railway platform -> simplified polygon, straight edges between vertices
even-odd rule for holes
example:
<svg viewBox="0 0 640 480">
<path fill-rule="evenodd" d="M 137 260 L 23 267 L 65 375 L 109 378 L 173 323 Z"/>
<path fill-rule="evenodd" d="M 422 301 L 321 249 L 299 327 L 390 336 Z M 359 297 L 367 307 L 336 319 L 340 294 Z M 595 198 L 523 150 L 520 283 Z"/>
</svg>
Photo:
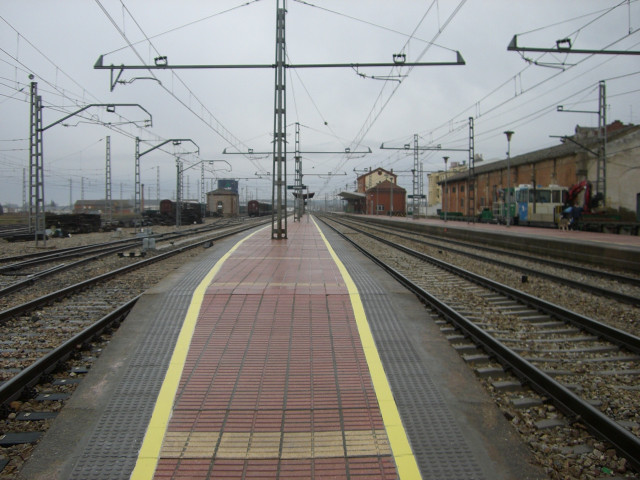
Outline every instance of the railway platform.
<svg viewBox="0 0 640 480">
<path fill-rule="evenodd" d="M 142 296 L 22 470 L 23 479 L 142 479 L 275 478 L 530 479 L 544 478 L 524 446 L 440 332 L 431 315 L 417 299 L 333 233 L 305 215 L 301 222 L 289 222 L 288 240 L 271 240 L 269 228 L 221 241 Z"/>
<path fill-rule="evenodd" d="M 636 272 L 640 272 L 640 236 L 636 235 L 567 230 L 552 228 L 513 225 L 509 226 L 489 223 L 459 221 L 428 218 L 394 217 L 371 215 L 348 215 L 355 219 L 365 219 L 371 223 L 386 224 L 390 222 L 411 230 L 450 238 L 456 240 L 475 242 L 483 242 L 489 245 L 570 260 Z"/>
</svg>

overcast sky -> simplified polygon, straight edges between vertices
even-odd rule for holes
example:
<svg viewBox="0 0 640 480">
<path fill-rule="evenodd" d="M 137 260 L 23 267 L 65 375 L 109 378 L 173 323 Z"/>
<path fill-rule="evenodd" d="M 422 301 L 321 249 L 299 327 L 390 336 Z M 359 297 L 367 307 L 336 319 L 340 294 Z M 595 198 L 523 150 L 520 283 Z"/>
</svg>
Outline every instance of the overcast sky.
<svg viewBox="0 0 640 480">
<path fill-rule="evenodd" d="M 640 50 L 640 7 L 637 0 L 437 0 L 311 0 L 307 2 L 287 0 L 287 51 L 289 64 L 391 62 L 394 54 L 405 53 L 407 62 L 454 62 L 459 50 L 467 65 L 390 68 L 337 68 L 287 69 L 287 128 L 290 157 L 288 184 L 293 184 L 294 123 L 300 123 L 300 143 L 302 152 L 373 151 L 369 155 L 303 154 L 304 183 L 321 198 L 354 187 L 355 178 L 364 168 L 381 166 L 399 173 L 399 184 L 411 191 L 412 152 L 379 147 L 403 147 L 418 133 L 420 147 L 468 148 L 468 117 L 475 118 L 475 151 L 487 161 L 505 158 L 507 146 L 504 130 L 513 130 L 511 156 L 558 144 L 551 135 L 571 135 L 576 125 L 597 127 L 597 115 L 590 113 L 558 113 L 555 106 L 562 104 L 566 110 L 598 111 L 598 81 L 607 81 L 607 121 L 640 122 L 640 56 L 525 54 L 532 63 L 506 47 L 516 33 L 520 47 L 554 47 L 559 39 L 570 38 L 574 49 Z M 198 198 L 201 160 L 221 160 L 206 168 L 205 178 L 239 178 L 243 197 L 270 199 L 272 160 L 268 155 L 223 155 L 223 151 L 272 151 L 274 69 L 125 70 L 112 92 L 109 71 L 92 68 L 102 53 L 105 65 L 149 65 L 159 56 L 166 56 L 169 64 L 270 65 L 274 62 L 276 0 L 59 0 L 2 0 L 0 7 L 0 166 L 0 203 L 23 203 L 23 170 L 28 174 L 29 74 L 33 74 L 43 103 L 43 125 L 48 125 L 90 103 L 138 103 L 153 116 L 153 127 L 142 126 L 148 114 L 135 107 L 118 107 L 115 114 L 96 106 L 44 132 L 45 201 L 67 205 L 69 200 L 105 198 L 105 136 L 111 135 L 113 198 L 133 199 L 135 136 L 142 138 L 141 151 L 172 138 L 192 139 L 200 148 L 197 156 L 193 144 L 170 145 L 141 156 L 141 176 L 146 198 L 158 198 L 157 180 L 159 175 L 161 199 L 174 197 L 176 179 L 175 154 L 180 154 L 186 167 L 184 196 Z M 425 172 L 443 169 L 444 154 L 453 162 L 466 160 L 467 152 L 423 151 L 420 156 Z M 98 122 L 113 124 L 111 130 Z"/>
</svg>

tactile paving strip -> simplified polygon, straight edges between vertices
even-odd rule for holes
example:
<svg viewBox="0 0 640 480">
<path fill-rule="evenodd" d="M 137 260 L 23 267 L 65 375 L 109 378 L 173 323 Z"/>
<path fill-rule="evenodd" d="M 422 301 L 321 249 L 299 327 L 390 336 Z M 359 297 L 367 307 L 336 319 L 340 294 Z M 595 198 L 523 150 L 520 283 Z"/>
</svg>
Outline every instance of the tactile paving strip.
<svg viewBox="0 0 640 480">
<path fill-rule="evenodd" d="M 191 271 L 181 279 L 167 295 L 163 295 L 163 304 L 159 315 L 153 325 L 154 335 L 144 335 L 136 351 L 132 354 L 129 366 L 91 436 L 69 477 L 70 480 L 103 480 L 129 479 L 138 457 L 138 451 L 143 439 L 178 336 L 195 288 L 231 246 L 238 241 L 236 237 L 220 243 L 220 247 L 210 255 L 203 256 L 201 262 Z"/>
<path fill-rule="evenodd" d="M 323 232 L 349 272 L 359 291 L 375 342 L 421 473 L 424 479 L 454 478 L 461 480 L 479 480 L 483 478 L 480 468 L 462 433 L 445 401 L 411 346 L 411 341 L 401 326 L 387 299 L 388 294 L 371 275 L 364 271 L 353 257 L 349 246 L 328 229 L 323 227 Z"/>
</svg>

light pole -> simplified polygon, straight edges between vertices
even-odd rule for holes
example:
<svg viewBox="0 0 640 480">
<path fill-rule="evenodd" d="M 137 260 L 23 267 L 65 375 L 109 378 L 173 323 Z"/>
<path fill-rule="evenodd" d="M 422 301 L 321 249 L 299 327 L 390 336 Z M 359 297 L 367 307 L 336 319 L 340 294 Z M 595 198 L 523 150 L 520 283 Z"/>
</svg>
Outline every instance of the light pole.
<svg viewBox="0 0 640 480">
<path fill-rule="evenodd" d="M 511 203 L 511 198 L 512 198 L 510 189 L 511 189 L 510 164 L 510 144 L 511 138 L 514 133 L 513 131 L 504 131 L 508 141 L 507 160 L 507 192 L 505 200 L 506 200 L 507 211 L 506 216 L 506 224 L 508 228 L 510 226 L 511 214 L 511 209 L 510 211 Z"/>
<path fill-rule="evenodd" d="M 446 206 L 445 197 L 447 186 L 447 164 L 449 157 L 444 155 L 443 160 L 444 158 L 445 170 L 445 177 L 444 188 L 442 197 L 442 201 L 444 213 L 444 220 L 446 223 L 447 219 L 447 210 Z"/>
</svg>

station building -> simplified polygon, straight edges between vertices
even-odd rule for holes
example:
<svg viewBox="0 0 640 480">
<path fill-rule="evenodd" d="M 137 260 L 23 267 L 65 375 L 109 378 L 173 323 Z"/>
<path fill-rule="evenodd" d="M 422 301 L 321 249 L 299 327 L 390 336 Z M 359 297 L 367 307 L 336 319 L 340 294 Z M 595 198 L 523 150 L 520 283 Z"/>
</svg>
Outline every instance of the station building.
<svg viewBox="0 0 640 480">
<path fill-rule="evenodd" d="M 209 215 L 223 217 L 234 217 L 239 215 L 239 194 L 231 189 L 220 188 L 207 193 L 207 211 Z"/>
<path fill-rule="evenodd" d="M 349 213 L 356 213 L 374 215 L 406 216 L 406 190 L 397 185 L 397 175 L 390 171 L 380 168 L 373 169 L 369 168 L 367 172 L 357 178 L 356 183 L 356 192 L 342 192 L 339 194 L 346 203 L 344 210 Z"/>
<path fill-rule="evenodd" d="M 480 215 L 483 210 L 491 209 L 500 196 L 500 191 L 509 184 L 513 187 L 523 184 L 538 186 L 559 185 L 568 188 L 586 179 L 596 188 L 597 170 L 597 152 L 600 145 L 597 129 L 577 126 L 574 135 L 565 137 L 564 142 L 559 145 L 497 161 L 475 166 L 473 178 L 468 169 L 447 174 L 446 185 L 441 171 L 438 178 L 429 175 L 429 184 L 435 183 L 441 189 L 443 202 L 442 209 L 448 212 L 457 212 L 467 217 Z M 607 126 L 606 159 L 606 208 L 621 215 L 623 219 L 640 221 L 640 126 L 625 125 L 618 121 Z M 507 175 L 508 170 L 511 178 L 509 183 Z"/>
</svg>

